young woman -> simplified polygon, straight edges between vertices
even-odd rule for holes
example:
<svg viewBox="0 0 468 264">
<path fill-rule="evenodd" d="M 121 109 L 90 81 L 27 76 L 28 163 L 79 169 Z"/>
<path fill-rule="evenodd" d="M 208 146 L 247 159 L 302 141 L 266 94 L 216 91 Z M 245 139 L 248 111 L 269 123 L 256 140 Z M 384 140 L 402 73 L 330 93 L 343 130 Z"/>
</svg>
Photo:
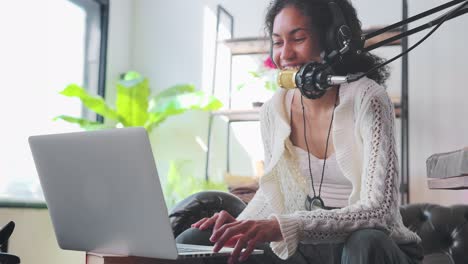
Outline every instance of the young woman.
<svg viewBox="0 0 468 264">
<path fill-rule="evenodd" d="M 384 68 L 356 82 L 330 88 L 322 97 L 314 99 L 305 98 L 299 90 L 279 90 L 261 109 L 261 126 L 265 155 L 265 173 L 260 182 L 260 187 L 253 199 L 237 219 L 223 211 L 211 217 L 200 220 L 192 226 L 203 230 L 212 227 L 213 233 L 210 240 L 215 242 L 215 251 L 226 245 L 236 246 L 228 262 L 245 261 L 257 244 L 268 242 L 274 254 L 269 253 L 256 259 L 260 261 L 267 259 L 280 263 L 282 259 L 289 263 L 420 263 L 422 256 L 419 237 L 404 226 L 399 211 L 399 173 L 394 134 L 394 112 L 392 103 L 383 87 L 387 74 Z M 321 52 L 330 52 L 326 39 L 327 31 L 333 22 L 327 0 L 275 0 L 270 4 L 266 17 L 266 26 L 272 42 L 272 58 L 279 69 L 297 68 L 311 61 L 322 61 Z M 335 72 L 340 75 L 367 71 L 379 63 L 380 59 L 369 54 L 352 53 L 344 56 L 343 61 L 334 67 Z M 357 39 L 361 36 L 361 26 L 354 9 L 348 0 L 336 0 L 352 33 L 352 38 Z"/>
</svg>

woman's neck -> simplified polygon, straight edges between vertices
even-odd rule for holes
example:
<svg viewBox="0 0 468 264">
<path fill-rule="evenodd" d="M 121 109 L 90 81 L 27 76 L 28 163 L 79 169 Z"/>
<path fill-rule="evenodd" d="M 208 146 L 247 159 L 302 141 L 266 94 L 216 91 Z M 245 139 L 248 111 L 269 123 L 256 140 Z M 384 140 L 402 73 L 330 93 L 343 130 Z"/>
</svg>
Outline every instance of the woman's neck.
<svg viewBox="0 0 468 264">
<path fill-rule="evenodd" d="M 317 99 L 309 99 L 305 97 L 304 96 L 303 101 L 304 107 L 308 110 L 306 111 L 311 111 L 315 113 L 320 113 L 327 112 L 332 108 L 333 108 L 336 102 L 337 98 L 338 86 L 335 86 L 329 90 L 321 97 Z M 301 92 L 297 89 L 296 95 L 301 96 Z"/>
</svg>

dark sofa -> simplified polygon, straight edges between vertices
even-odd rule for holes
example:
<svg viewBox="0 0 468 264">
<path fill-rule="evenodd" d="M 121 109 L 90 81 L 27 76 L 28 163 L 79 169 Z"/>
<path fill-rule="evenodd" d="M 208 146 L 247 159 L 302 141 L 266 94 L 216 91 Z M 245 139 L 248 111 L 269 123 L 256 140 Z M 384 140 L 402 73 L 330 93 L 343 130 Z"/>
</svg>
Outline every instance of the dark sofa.
<svg viewBox="0 0 468 264">
<path fill-rule="evenodd" d="M 421 237 L 425 255 L 424 264 L 447 263 L 464 264 L 468 264 L 468 205 L 456 205 L 448 207 L 432 204 L 410 204 L 401 207 L 401 212 L 404 223 L 408 228 L 414 231 Z M 190 196 L 179 203 L 171 210 L 170 215 L 171 224 L 173 229 L 174 235 L 179 243 L 187 242 L 187 237 L 191 237 L 189 242 L 200 244 L 209 244 L 208 238 L 209 232 L 195 235 L 191 234 L 190 225 L 203 217 L 208 217 L 221 210 L 227 210 L 232 216 L 237 216 L 245 207 L 245 203 L 235 196 L 229 193 L 213 191 L 205 191 Z"/>
</svg>

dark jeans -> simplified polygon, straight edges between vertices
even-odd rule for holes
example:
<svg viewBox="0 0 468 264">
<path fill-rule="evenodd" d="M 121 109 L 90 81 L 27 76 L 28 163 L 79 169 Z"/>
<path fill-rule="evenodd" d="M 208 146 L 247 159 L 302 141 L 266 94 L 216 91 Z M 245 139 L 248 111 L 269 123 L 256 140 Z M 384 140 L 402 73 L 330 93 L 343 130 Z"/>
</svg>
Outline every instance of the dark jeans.
<svg viewBox="0 0 468 264">
<path fill-rule="evenodd" d="M 299 264 L 372 264 L 376 263 L 383 264 L 412 264 L 421 263 L 423 256 L 423 251 L 421 246 L 417 243 L 401 244 L 397 244 L 382 231 L 374 229 L 364 229 L 356 231 L 350 235 L 344 243 L 334 244 L 320 244 L 316 245 L 308 244 L 299 244 L 298 249 L 295 254 L 286 260 L 279 259 L 271 250 L 267 244 L 259 247 L 266 252 L 262 255 L 254 255 L 244 262 L 251 264 L 269 264 L 271 263 L 280 264 L 288 263 Z M 205 260 L 205 263 L 210 264 L 226 263 L 227 258 L 212 258 Z M 198 232 L 193 230 L 188 232 L 192 235 Z M 178 237 L 179 242 L 187 243 L 187 241 L 183 241 Z M 204 237 L 209 237 L 207 233 Z M 202 245 L 207 243 L 198 243 Z"/>
</svg>

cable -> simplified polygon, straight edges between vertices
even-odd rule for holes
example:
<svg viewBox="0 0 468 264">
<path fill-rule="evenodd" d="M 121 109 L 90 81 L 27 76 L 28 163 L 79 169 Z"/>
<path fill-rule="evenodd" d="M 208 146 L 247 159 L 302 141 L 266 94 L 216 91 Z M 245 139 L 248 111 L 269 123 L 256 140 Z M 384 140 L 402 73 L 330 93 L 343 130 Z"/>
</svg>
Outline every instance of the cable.
<svg viewBox="0 0 468 264">
<path fill-rule="evenodd" d="M 405 51 L 389 60 L 372 68 L 368 71 L 367 72 L 360 75 L 351 75 L 348 79 L 348 83 L 356 81 L 382 67 L 392 62 L 408 53 L 412 50 L 418 46 L 423 42 L 437 30 L 443 23 L 447 21 L 447 19 L 451 17 L 452 15 L 468 5 L 468 1 L 465 2 L 458 7 L 447 13 L 439 23 L 428 33 L 421 39 Z"/>
</svg>

